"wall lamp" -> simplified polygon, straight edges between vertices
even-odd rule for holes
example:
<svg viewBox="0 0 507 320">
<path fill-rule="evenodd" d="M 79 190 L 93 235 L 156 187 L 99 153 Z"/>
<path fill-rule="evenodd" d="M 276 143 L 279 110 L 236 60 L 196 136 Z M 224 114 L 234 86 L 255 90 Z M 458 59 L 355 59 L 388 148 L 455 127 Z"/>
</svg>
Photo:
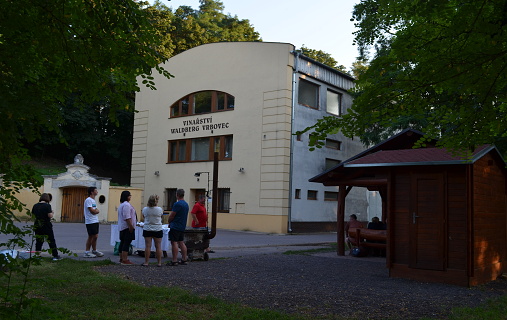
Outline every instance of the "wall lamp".
<svg viewBox="0 0 507 320">
<path fill-rule="evenodd" d="M 241 173 L 244 173 L 245 171 L 245 170 L 242 166 L 241 169 L 240 167 L 238 171 Z"/>
<path fill-rule="evenodd" d="M 160 174 L 160 172 L 159 171 L 155 171 L 154 174 L 155 176 L 159 176 Z"/>
</svg>

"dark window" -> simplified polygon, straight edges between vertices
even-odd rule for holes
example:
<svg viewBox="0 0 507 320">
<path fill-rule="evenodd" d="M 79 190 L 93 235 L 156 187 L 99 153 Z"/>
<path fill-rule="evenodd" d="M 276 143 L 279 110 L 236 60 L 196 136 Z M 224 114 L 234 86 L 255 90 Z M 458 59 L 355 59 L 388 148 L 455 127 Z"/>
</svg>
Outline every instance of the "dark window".
<svg viewBox="0 0 507 320">
<path fill-rule="evenodd" d="M 327 170 L 336 166 L 342 162 L 339 160 L 326 158 L 325 161 L 325 170 Z"/>
<path fill-rule="evenodd" d="M 341 150 L 341 142 L 336 140 L 328 139 L 326 139 L 326 143 L 325 144 L 327 148 L 335 149 L 337 150 Z"/>
<path fill-rule="evenodd" d="M 295 189 L 295 199 L 301 199 L 301 189 Z"/>
<path fill-rule="evenodd" d="M 165 201 L 164 210 L 169 211 L 173 210 L 172 209 L 173 204 L 175 203 L 177 199 L 176 196 L 176 188 L 166 188 L 165 191 Z"/>
<path fill-rule="evenodd" d="M 326 191 L 324 193 L 324 200 L 327 201 L 338 201 L 338 192 L 334 192 Z"/>
<path fill-rule="evenodd" d="M 307 106 L 311 108 L 318 109 L 320 104 L 318 103 L 319 97 L 319 86 L 308 81 L 300 79 L 299 83 L 298 98 L 298 103 Z"/>
<path fill-rule="evenodd" d="M 317 191 L 315 190 L 308 190 L 307 193 L 307 199 L 310 200 L 317 200 Z"/>
<path fill-rule="evenodd" d="M 220 212 L 229 213 L 230 209 L 230 193 L 231 193 L 229 188 L 219 188 L 218 191 L 218 209 L 217 207 L 218 212 Z"/>
<path fill-rule="evenodd" d="M 197 114 L 208 113 L 212 112 L 212 92 L 210 91 L 203 91 L 194 94 L 194 103 L 193 114 Z"/>
</svg>

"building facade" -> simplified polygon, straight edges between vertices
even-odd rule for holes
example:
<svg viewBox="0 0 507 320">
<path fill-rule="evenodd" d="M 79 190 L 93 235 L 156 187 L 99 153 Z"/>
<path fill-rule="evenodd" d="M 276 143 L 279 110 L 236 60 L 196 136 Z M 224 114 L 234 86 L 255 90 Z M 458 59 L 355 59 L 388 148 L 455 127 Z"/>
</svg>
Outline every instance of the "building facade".
<svg viewBox="0 0 507 320">
<path fill-rule="evenodd" d="M 308 182 L 310 178 L 365 149 L 358 139 L 347 139 L 339 133 L 328 137 L 325 147 L 310 152 L 308 145 L 308 133 L 300 135 L 293 134 L 311 125 L 324 116 L 340 116 L 346 113 L 353 101 L 347 90 L 353 88 L 353 78 L 296 53 L 293 45 L 285 43 L 241 42 L 225 42 L 201 45 L 173 57 L 161 65 L 175 77 L 167 79 L 154 72 L 154 79 L 157 89 L 142 88 L 136 97 L 136 110 L 133 145 L 131 186 L 144 189 L 144 201 L 152 194 L 160 195 L 163 208 L 169 211 L 174 202 L 176 188 L 185 188 L 187 201 L 192 205 L 200 194 L 211 195 L 213 171 L 213 153 L 219 152 L 217 228 L 279 233 L 336 230 L 336 215 L 338 195 L 336 188 Z M 347 198 L 350 214 L 357 213 L 363 221 L 367 219 L 369 193 L 365 190 L 353 190 Z"/>
</svg>

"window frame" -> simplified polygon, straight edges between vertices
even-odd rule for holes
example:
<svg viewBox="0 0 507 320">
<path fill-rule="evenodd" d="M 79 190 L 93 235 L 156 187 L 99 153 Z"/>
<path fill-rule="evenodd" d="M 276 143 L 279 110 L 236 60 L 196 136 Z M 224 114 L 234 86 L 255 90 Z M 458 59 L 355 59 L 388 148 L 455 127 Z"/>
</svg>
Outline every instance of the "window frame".
<svg viewBox="0 0 507 320">
<path fill-rule="evenodd" d="M 333 90 L 327 89 L 326 92 L 326 113 L 336 116 L 342 116 L 343 112 L 342 108 L 342 104 L 343 94 L 335 91 Z M 338 99 L 338 114 L 334 113 L 329 111 L 329 93 L 331 93 L 337 95 Z"/>
<path fill-rule="evenodd" d="M 340 164 L 342 161 L 338 159 L 329 158 L 325 158 L 325 170 L 328 170 Z M 332 161 L 333 165 L 328 165 L 328 163 L 331 163 Z"/>
<path fill-rule="evenodd" d="M 299 78 L 298 89 L 298 104 L 305 106 L 312 109 L 319 110 L 320 108 L 320 85 L 313 82 L 307 80 L 303 78 Z M 316 106 L 309 105 L 305 103 L 302 102 L 301 95 L 301 84 L 303 83 L 315 87 L 316 94 L 315 101 Z"/>
<path fill-rule="evenodd" d="M 338 140 L 330 139 L 326 138 L 325 143 L 326 148 L 337 150 L 342 150 L 342 142 Z M 337 147 L 335 147 L 329 144 L 328 142 L 336 143 Z"/>
<path fill-rule="evenodd" d="M 217 212 L 226 213 L 230 213 L 230 208 L 231 210 L 230 203 L 230 197 L 231 193 L 230 188 L 218 188 L 218 192 L 217 195 L 218 199 L 217 208 Z M 227 201 L 225 200 L 227 197 Z M 224 207 L 227 206 L 227 208 Z"/>
<path fill-rule="evenodd" d="M 318 200 L 318 191 L 316 190 L 307 190 L 307 200 Z M 313 195 L 314 193 L 314 197 Z"/>
<path fill-rule="evenodd" d="M 338 201 L 338 192 L 336 191 L 324 191 L 324 201 Z M 334 195 L 331 198 L 330 194 Z"/>
<path fill-rule="evenodd" d="M 168 140 L 167 163 L 177 163 L 198 162 L 213 161 L 215 149 L 217 144 L 215 139 L 219 139 L 219 146 L 218 150 L 219 156 L 219 160 L 222 161 L 232 160 L 233 150 L 233 135 L 223 135 L 219 136 L 212 136 L 182 139 Z M 195 141 L 208 138 L 209 139 L 208 154 L 208 158 L 199 160 L 192 160 L 192 155 L 193 141 Z M 184 159 L 180 161 L 180 145 L 183 141 L 185 144 Z M 226 156 L 226 144 L 227 140 L 230 140 L 231 150 L 230 155 Z M 175 160 L 171 160 L 172 152 L 172 145 L 176 143 L 176 153 Z"/>
<path fill-rule="evenodd" d="M 177 100 L 177 101 L 170 105 L 169 110 L 169 118 L 175 118 L 206 114 L 218 112 L 231 111 L 235 109 L 235 100 L 236 100 L 234 96 L 226 92 L 214 90 L 201 90 L 189 94 Z M 202 112 L 196 113 L 195 111 L 196 95 L 211 92 L 211 107 L 209 112 Z M 223 102 L 224 104 L 223 109 L 219 108 L 218 103 L 220 94 L 223 94 L 224 98 Z M 188 101 L 187 112 L 183 113 L 183 101 Z M 229 105 L 229 102 L 231 99 L 233 103 L 231 108 Z M 178 112 L 174 112 L 175 109 Z"/>
</svg>

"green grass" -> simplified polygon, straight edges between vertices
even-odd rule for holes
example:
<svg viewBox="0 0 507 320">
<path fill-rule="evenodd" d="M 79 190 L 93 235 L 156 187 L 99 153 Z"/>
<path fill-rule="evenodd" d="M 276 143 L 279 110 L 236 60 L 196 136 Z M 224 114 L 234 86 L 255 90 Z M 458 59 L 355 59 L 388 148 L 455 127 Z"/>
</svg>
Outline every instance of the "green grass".
<svg viewBox="0 0 507 320">
<path fill-rule="evenodd" d="M 303 318 L 268 310 L 262 310 L 229 303 L 212 297 L 200 297 L 178 288 L 158 287 L 145 287 L 123 278 L 119 275 L 103 274 L 93 270 L 97 266 L 110 264 L 110 261 L 80 261 L 68 259 L 57 262 L 45 261 L 39 266 L 32 266 L 31 279 L 28 284 L 31 297 L 39 298 L 40 303 L 33 312 L 27 310 L 23 315 L 28 318 L 35 319 L 305 319 Z M 0 293 L 5 293 L 4 283 L 0 283 Z M 0 315 L 2 310 L 2 305 L 0 305 Z"/>
<path fill-rule="evenodd" d="M 52 262 L 46 257 L 39 266 L 32 266 L 31 279 L 28 284 L 29 296 L 38 299 L 39 303 L 35 308 L 24 312 L 23 318 L 38 319 L 174 319 L 315 319 L 310 309 L 305 315 L 298 316 L 267 310 L 257 309 L 230 303 L 211 297 L 200 297 L 177 287 L 146 287 L 124 278 L 121 274 L 105 274 L 95 271 L 96 267 L 112 264 L 109 260 L 97 261 L 82 261 L 67 259 L 57 262 Z M 476 308 L 457 308 L 452 311 L 451 320 L 478 319 L 506 319 L 507 309 L 507 296 L 502 296 Z M 330 315 L 321 319 L 350 319 L 345 312 L 343 315 Z M 5 295 L 5 278 L 0 284 L 0 294 Z M 4 305 L 0 303 L 0 319 L 12 319 L 2 314 Z M 301 250 L 306 253 L 311 250 Z M 21 284 L 18 279 L 16 285 Z M 171 276 L 169 271 L 166 276 Z"/>
</svg>

